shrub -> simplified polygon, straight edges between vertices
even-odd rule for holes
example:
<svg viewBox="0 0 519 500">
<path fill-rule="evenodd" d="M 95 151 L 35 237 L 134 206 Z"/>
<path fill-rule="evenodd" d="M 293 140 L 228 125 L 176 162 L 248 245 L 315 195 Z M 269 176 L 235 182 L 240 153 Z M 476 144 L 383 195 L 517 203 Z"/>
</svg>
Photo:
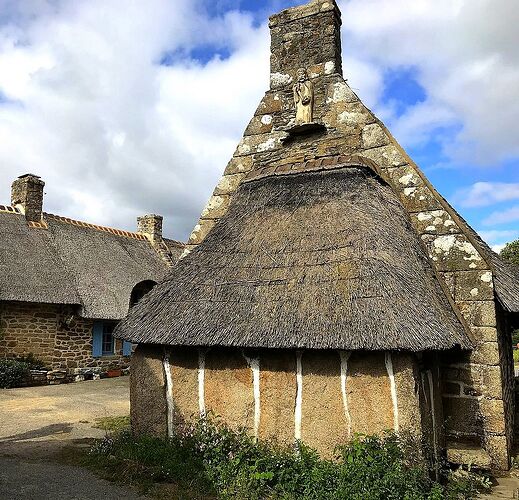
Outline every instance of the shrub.
<svg viewBox="0 0 519 500">
<path fill-rule="evenodd" d="M 449 478 L 450 482 L 445 486 L 431 480 L 427 471 L 417 452 L 420 448 L 416 443 L 391 433 L 380 436 L 357 436 L 349 444 L 339 447 L 333 460 L 320 458 L 316 451 L 301 443 L 295 448 L 280 446 L 274 443 L 256 442 L 244 431 L 234 431 L 212 420 L 201 420 L 169 440 L 147 437 L 134 438 L 127 431 L 97 443 L 89 458 L 90 465 L 116 471 L 118 479 L 143 481 L 176 483 L 176 491 L 191 491 L 193 496 L 177 495 L 181 498 L 199 498 L 209 496 L 224 499 L 286 499 L 318 500 L 322 499 L 383 500 L 399 499 L 425 500 L 474 498 L 477 488 L 472 474 Z"/>
<path fill-rule="evenodd" d="M 29 365 L 25 362 L 14 359 L 0 359 L 0 388 L 11 388 L 19 386 L 28 373 Z"/>
</svg>

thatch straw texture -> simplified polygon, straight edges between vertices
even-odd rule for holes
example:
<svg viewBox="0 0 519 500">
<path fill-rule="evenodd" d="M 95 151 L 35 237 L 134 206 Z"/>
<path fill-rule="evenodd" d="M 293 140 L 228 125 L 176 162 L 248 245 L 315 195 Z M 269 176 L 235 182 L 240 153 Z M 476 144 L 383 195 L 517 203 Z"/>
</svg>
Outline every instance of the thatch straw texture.
<svg viewBox="0 0 519 500">
<path fill-rule="evenodd" d="M 131 291 L 137 283 L 146 280 L 160 281 L 167 272 L 166 264 L 145 238 L 128 237 L 96 229 L 75 221 L 68 222 L 44 213 L 47 229 L 29 228 L 24 216 L 18 213 L 0 213 L 0 301 L 22 301 L 26 302 L 80 305 L 80 315 L 87 318 L 120 319 L 128 313 Z M 168 247 L 178 255 L 181 250 L 177 242 L 167 241 Z"/>
<path fill-rule="evenodd" d="M 230 208 L 201 244 L 174 267 L 163 282 L 158 285 L 136 306 L 119 326 L 117 335 L 135 342 L 180 345 L 258 347 L 275 348 L 398 349 L 415 351 L 450 348 L 457 345 L 468 349 L 470 342 L 438 283 L 426 256 L 402 206 L 391 189 L 364 166 L 333 171 L 271 177 L 242 184 L 234 196 Z"/>
</svg>

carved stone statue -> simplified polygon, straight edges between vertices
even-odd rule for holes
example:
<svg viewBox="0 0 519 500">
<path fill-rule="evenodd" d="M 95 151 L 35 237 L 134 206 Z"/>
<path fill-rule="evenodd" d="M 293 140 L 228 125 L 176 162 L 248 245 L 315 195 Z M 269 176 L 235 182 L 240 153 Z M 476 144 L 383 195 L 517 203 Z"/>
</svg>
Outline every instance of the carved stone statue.
<svg viewBox="0 0 519 500">
<path fill-rule="evenodd" d="M 313 83 L 308 79 L 306 70 L 302 68 L 297 70 L 297 82 L 293 85 L 294 98 L 296 109 L 296 113 L 295 124 L 298 125 L 312 123 L 313 117 Z"/>
</svg>

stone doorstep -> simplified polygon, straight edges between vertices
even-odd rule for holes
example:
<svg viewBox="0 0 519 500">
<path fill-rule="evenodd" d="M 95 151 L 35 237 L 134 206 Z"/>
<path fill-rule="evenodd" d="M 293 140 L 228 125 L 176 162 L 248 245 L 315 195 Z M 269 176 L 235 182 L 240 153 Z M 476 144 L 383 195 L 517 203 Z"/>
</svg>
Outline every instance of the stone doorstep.
<svg viewBox="0 0 519 500">
<path fill-rule="evenodd" d="M 447 458 L 448 462 L 458 465 L 471 465 L 481 469 L 487 470 L 491 470 L 491 459 L 489 454 L 483 449 L 479 447 L 467 445 L 455 442 L 447 442 Z"/>
</svg>

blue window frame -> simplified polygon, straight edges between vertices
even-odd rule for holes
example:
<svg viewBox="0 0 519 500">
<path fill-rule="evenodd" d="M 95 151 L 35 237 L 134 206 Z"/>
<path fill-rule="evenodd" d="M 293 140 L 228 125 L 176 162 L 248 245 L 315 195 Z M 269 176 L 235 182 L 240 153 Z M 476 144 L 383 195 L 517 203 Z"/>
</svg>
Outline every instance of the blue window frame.
<svg viewBox="0 0 519 500">
<path fill-rule="evenodd" d="M 93 327 L 92 351 L 93 357 L 112 356 L 116 354 L 115 349 L 115 339 L 113 335 L 113 331 L 116 325 L 116 323 L 112 321 L 95 321 Z M 132 352 L 132 345 L 130 342 L 124 341 L 122 347 L 122 356 L 130 356 Z"/>
</svg>

